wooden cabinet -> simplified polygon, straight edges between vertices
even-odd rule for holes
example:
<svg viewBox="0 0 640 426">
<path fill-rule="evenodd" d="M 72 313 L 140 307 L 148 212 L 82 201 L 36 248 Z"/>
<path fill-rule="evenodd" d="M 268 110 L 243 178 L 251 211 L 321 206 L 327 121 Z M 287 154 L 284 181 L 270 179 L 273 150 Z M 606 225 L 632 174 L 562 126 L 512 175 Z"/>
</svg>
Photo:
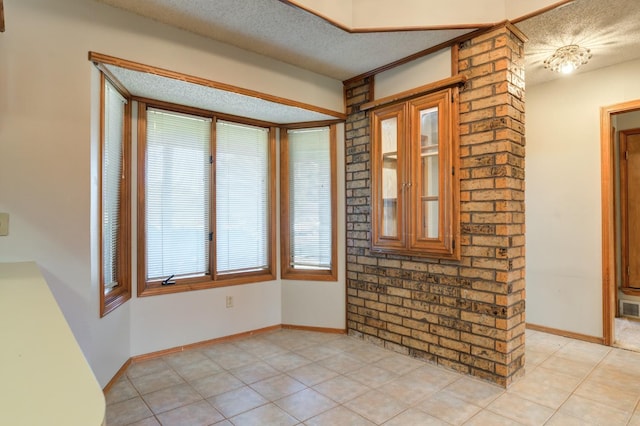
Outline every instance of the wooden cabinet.
<svg viewBox="0 0 640 426">
<path fill-rule="evenodd" d="M 456 175 L 457 163 L 457 130 L 456 123 L 457 111 L 454 89 L 451 88 L 374 110 L 372 115 L 372 250 L 382 252 L 389 252 L 437 258 L 459 258 L 459 248 L 456 240 L 459 233 L 458 209 L 459 199 L 458 179 Z"/>
</svg>

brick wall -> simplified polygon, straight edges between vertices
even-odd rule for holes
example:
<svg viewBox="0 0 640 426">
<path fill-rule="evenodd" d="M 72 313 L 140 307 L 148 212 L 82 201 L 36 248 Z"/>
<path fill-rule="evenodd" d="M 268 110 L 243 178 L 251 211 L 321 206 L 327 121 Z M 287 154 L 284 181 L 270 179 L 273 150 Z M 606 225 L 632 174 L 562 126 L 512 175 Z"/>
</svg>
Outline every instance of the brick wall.
<svg viewBox="0 0 640 426">
<path fill-rule="evenodd" d="M 349 333 L 382 346 L 507 386 L 524 370 L 524 311 L 525 286 L 524 217 L 524 103 L 523 38 L 512 25 L 507 24 L 459 45 L 459 71 L 469 78 L 460 95 L 460 208 L 462 256 L 461 261 L 440 261 L 435 259 L 371 253 L 371 231 L 370 116 L 358 107 L 369 100 L 373 87 L 373 78 L 345 83 L 345 94 L 348 118 L 346 124 L 347 250 L 347 325 Z"/>
</svg>

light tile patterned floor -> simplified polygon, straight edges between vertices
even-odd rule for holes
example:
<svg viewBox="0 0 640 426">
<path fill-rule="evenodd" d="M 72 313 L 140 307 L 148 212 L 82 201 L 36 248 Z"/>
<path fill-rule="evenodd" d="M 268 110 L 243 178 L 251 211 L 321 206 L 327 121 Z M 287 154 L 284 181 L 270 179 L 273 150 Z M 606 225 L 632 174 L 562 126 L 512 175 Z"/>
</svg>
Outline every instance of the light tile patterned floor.
<svg viewBox="0 0 640 426">
<path fill-rule="evenodd" d="M 640 351 L 640 321 L 623 317 L 621 318 L 614 318 L 615 333 L 614 331 L 615 340 L 613 346 L 636 351 Z"/>
<path fill-rule="evenodd" d="M 386 425 L 391 426 L 430 425 L 608 425 L 640 425 L 640 353 L 588 343 L 527 330 L 527 374 L 507 390 L 370 344 L 352 337 L 295 330 L 281 330 L 231 342 L 216 344 L 133 364 L 107 394 L 107 422 L 108 426 L 125 425 L 237 425 Z"/>
</svg>

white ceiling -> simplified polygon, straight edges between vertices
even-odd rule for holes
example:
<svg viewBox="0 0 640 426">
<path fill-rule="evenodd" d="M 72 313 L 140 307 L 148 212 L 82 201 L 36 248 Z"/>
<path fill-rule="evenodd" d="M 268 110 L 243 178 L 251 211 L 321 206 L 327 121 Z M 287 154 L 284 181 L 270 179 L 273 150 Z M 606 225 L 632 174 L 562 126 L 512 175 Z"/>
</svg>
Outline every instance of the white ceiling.
<svg viewBox="0 0 640 426">
<path fill-rule="evenodd" d="M 307 11 L 281 0 L 96 0 L 174 26 L 340 80 L 344 80 L 370 71 L 470 32 L 475 28 L 418 30 L 354 33 L 348 32 Z M 567 44 L 578 44 L 592 50 L 593 58 L 577 72 L 586 72 L 640 57 L 640 0 L 574 0 L 544 13 L 515 23 L 529 39 L 525 48 L 526 82 L 529 86 L 553 79 L 566 77 L 543 68 L 543 61 L 558 48 Z M 196 93 L 204 88 L 171 88 L 169 81 L 167 85 L 166 100 L 237 115 L 282 123 L 320 120 L 328 118 L 313 112 L 285 106 L 277 107 L 272 116 L 264 116 L 263 112 L 271 109 L 251 103 L 258 99 L 233 95 L 223 105 L 235 105 L 232 111 L 216 105 L 198 105 L 177 95 L 193 92 L 196 99 L 202 97 Z M 136 96 L 159 98 L 157 76 L 136 75 L 124 69 L 115 69 L 114 72 Z"/>
</svg>

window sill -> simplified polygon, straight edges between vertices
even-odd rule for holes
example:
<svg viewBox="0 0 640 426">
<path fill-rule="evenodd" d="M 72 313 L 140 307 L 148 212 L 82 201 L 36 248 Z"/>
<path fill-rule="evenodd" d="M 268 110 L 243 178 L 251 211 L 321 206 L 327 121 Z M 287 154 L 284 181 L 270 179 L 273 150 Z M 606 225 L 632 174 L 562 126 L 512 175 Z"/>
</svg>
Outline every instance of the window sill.
<svg viewBox="0 0 640 426">
<path fill-rule="evenodd" d="M 115 288 L 104 296 L 104 301 L 101 307 L 100 318 L 105 316 L 127 301 L 131 298 L 131 293 L 128 289 L 120 288 Z"/>
<path fill-rule="evenodd" d="M 335 268 L 331 270 L 297 270 L 293 269 L 283 270 L 280 277 L 284 280 L 316 281 L 338 281 L 337 275 L 337 271 Z"/>
<path fill-rule="evenodd" d="M 232 286 L 238 285 L 255 283 L 276 280 L 275 274 L 270 271 L 262 271 L 250 275 L 246 274 L 241 276 L 221 276 L 214 280 L 203 278 L 193 279 L 187 280 L 170 285 L 163 285 L 158 282 L 146 283 L 138 289 L 138 297 L 142 297 L 191 291 Z"/>
</svg>

